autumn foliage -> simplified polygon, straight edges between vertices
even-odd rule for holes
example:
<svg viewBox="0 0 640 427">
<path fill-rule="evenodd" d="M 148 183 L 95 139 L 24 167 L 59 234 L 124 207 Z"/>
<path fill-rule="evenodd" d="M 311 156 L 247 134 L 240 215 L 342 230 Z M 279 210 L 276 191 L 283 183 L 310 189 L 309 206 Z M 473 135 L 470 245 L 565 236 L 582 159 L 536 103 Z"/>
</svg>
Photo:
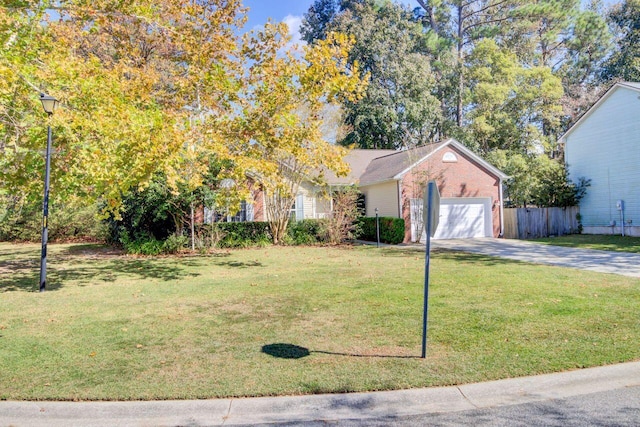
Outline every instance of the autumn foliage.
<svg viewBox="0 0 640 427">
<path fill-rule="evenodd" d="M 247 175 L 261 183 L 269 194 L 286 199 L 296 192 L 296 179 L 321 165 L 339 174 L 345 172 L 342 149 L 325 141 L 319 129 L 322 122 L 321 110 L 325 105 L 359 97 L 365 85 L 358 70 L 345 61 L 353 40 L 339 34 L 333 35 L 323 43 L 301 50 L 287 50 L 288 38 L 285 24 L 268 24 L 263 31 L 242 37 L 237 35 L 246 18 L 240 0 L 177 0 L 121 2 L 87 0 L 37 1 L 2 1 L 0 8 L 0 193 L 12 203 L 40 197 L 42 189 L 43 149 L 47 123 L 53 126 L 54 140 L 51 187 L 51 198 L 88 204 L 99 200 L 105 213 L 119 214 L 123 197 L 132 190 L 144 187 L 161 172 L 175 191 L 193 191 L 204 184 L 212 160 L 221 166 L 217 182 L 227 177 L 237 184 L 231 189 L 237 201 L 249 192 L 244 185 Z M 41 91 L 60 99 L 61 105 L 49 122 L 37 99 Z M 293 173 L 288 180 L 283 170 Z"/>
</svg>

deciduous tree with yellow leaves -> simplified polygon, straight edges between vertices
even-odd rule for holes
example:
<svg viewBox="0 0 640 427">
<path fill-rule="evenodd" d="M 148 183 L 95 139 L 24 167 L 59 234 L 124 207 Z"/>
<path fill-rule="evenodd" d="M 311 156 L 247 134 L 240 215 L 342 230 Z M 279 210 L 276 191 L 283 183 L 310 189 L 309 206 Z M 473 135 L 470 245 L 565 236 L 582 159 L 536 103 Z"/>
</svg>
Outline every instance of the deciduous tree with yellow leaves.
<svg viewBox="0 0 640 427">
<path fill-rule="evenodd" d="M 341 34 L 330 34 L 327 39 L 312 46 L 305 46 L 302 52 L 285 49 L 289 41 L 288 30 L 285 24 L 267 24 L 264 30 L 244 37 L 243 56 L 247 61 L 239 80 L 242 84 L 241 94 L 237 100 L 242 112 L 235 115 L 229 122 L 227 137 L 232 146 L 237 144 L 243 147 L 244 155 L 255 162 L 249 168 L 251 176 L 262 185 L 265 195 L 265 208 L 274 243 L 279 243 L 285 234 L 293 204 L 301 182 L 306 179 L 322 182 L 322 170 L 330 170 L 339 175 L 348 173 L 348 167 L 343 161 L 345 149 L 323 139 L 321 128 L 324 108 L 327 104 L 335 104 L 347 100 L 354 101 L 362 95 L 366 86 L 366 77 L 361 79 L 357 64 L 347 65 L 348 53 L 353 44 L 353 39 Z"/>
<path fill-rule="evenodd" d="M 124 193 L 145 186 L 156 173 L 164 174 L 171 187 L 193 192 L 204 183 L 212 159 L 224 166 L 219 177 L 234 179 L 236 200 L 249 193 L 243 184 L 249 174 L 263 186 L 271 202 L 285 206 L 295 194 L 301 178 L 322 166 L 339 173 L 344 171 L 343 150 L 321 139 L 321 107 L 343 98 L 356 99 L 362 91 L 363 82 L 354 66 L 347 66 L 346 56 L 353 41 L 338 34 L 302 53 L 286 52 L 287 26 L 268 24 L 263 31 L 239 41 L 236 34 L 246 18 L 240 0 L 175 0 L 123 2 L 76 0 L 39 1 L 19 0 L 0 3 L 0 156 L 0 196 L 37 200 L 41 192 L 46 118 L 37 100 L 40 90 L 56 97 L 62 104 L 53 116 L 54 140 L 51 192 L 53 199 L 77 198 L 85 204 L 100 200 L 105 213 L 118 215 Z M 273 224 L 274 240 L 279 241 L 287 223 Z M 279 218 L 278 209 L 270 211 L 269 218 Z"/>
</svg>

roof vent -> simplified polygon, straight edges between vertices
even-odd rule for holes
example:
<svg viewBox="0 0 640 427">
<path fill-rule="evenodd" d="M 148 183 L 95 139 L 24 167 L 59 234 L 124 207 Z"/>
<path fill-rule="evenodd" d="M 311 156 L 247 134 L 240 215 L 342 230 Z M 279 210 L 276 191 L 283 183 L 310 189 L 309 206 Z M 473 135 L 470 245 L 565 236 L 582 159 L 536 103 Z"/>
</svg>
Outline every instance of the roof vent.
<svg viewBox="0 0 640 427">
<path fill-rule="evenodd" d="M 458 161 L 458 159 L 456 155 L 452 152 L 448 151 L 450 152 L 446 152 L 443 156 L 442 161 L 446 163 L 453 163 Z"/>
</svg>

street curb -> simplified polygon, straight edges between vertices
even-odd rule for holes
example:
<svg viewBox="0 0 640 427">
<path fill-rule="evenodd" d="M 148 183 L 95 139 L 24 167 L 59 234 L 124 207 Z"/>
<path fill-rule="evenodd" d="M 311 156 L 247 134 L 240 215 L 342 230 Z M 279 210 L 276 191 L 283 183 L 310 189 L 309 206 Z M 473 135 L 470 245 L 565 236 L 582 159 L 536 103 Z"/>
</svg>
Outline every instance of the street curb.
<svg viewBox="0 0 640 427">
<path fill-rule="evenodd" d="M 630 387 L 640 386 L 640 361 L 558 373 L 455 386 L 366 393 L 210 400 L 192 401 L 114 402 L 26 402 L 8 401 L 0 402 L 0 426 L 7 426 L 115 426 L 250 425 L 320 421 L 381 419 L 392 420 L 401 417 L 434 413 L 443 413 L 496 407 L 558 399 Z"/>
</svg>

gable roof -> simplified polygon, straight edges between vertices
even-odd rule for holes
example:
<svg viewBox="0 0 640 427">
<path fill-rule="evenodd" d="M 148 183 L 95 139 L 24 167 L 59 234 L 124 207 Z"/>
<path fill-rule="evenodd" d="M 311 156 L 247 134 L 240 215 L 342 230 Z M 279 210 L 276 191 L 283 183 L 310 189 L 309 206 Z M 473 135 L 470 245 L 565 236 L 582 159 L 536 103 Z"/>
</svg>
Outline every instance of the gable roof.
<svg viewBox="0 0 640 427">
<path fill-rule="evenodd" d="M 621 88 L 628 89 L 635 91 L 640 93 L 640 82 L 617 82 L 610 88 L 573 124 L 558 140 L 560 142 L 565 142 L 568 135 L 584 121 L 607 99 L 616 91 Z"/>
<path fill-rule="evenodd" d="M 348 175 L 344 177 L 338 177 L 331 171 L 327 169 L 324 171 L 326 181 L 332 185 L 350 185 L 356 183 L 360 178 L 372 161 L 377 158 L 386 156 L 390 154 L 396 153 L 396 150 L 386 149 L 354 149 L 349 151 L 344 160 L 350 167 L 350 171 Z"/>
<path fill-rule="evenodd" d="M 443 146 L 447 142 L 430 144 L 403 151 L 396 151 L 391 154 L 372 160 L 364 172 L 360 177 L 360 185 L 364 185 L 391 180 L 404 171 L 427 158 L 431 154 Z"/>
<path fill-rule="evenodd" d="M 435 153 L 448 146 L 455 147 L 455 149 L 471 159 L 475 163 L 487 170 L 492 174 L 501 179 L 505 179 L 509 177 L 487 162 L 457 141 L 453 139 L 445 140 L 447 141 L 422 146 L 409 150 L 397 151 L 382 157 L 374 158 L 360 177 L 359 185 L 369 185 L 382 182 L 400 179 L 413 168 L 426 160 Z"/>
</svg>

